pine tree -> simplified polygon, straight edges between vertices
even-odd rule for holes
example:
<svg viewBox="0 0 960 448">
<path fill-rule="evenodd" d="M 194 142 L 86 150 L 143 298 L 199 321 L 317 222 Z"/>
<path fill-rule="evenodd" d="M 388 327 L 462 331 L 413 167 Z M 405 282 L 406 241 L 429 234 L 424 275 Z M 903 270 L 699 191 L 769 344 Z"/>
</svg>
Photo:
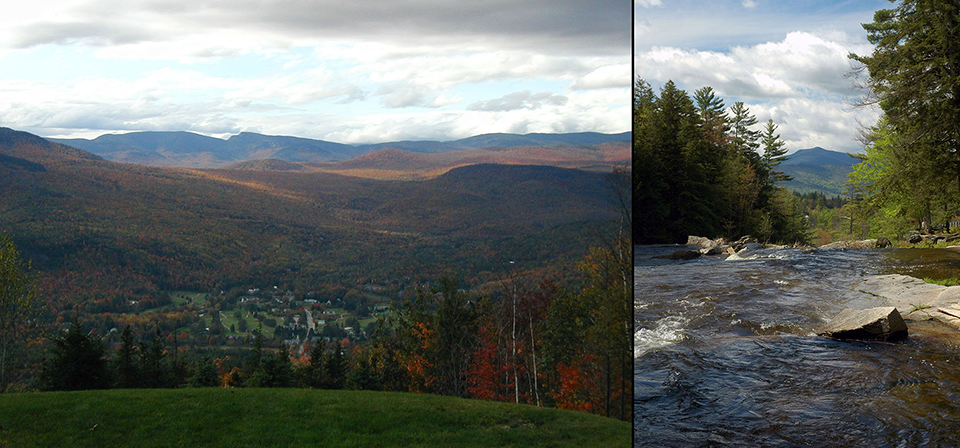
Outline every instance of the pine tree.
<svg viewBox="0 0 960 448">
<path fill-rule="evenodd" d="M 328 389 L 343 389 L 345 383 L 347 370 L 347 363 L 339 340 L 337 341 L 331 351 L 327 353 L 323 363 L 323 388 Z"/>
<path fill-rule="evenodd" d="M 759 165 L 759 155 L 757 151 L 759 147 L 760 132 L 750 128 L 757 124 L 756 117 L 750 113 L 748 108 L 746 108 L 743 102 L 735 102 L 729 111 L 732 115 L 730 118 L 730 137 L 732 149 L 748 164 L 755 167 Z"/>
<path fill-rule="evenodd" d="M 139 382 L 137 365 L 136 360 L 136 347 L 133 342 L 133 336 L 129 325 L 124 328 L 121 334 L 121 345 L 117 352 L 113 367 L 114 369 L 115 387 L 120 388 L 130 388 L 137 387 Z"/>
<path fill-rule="evenodd" d="M 762 165 L 768 176 L 768 182 L 772 185 L 778 182 L 787 182 L 793 179 L 781 171 L 777 171 L 775 168 L 787 159 L 785 143 L 780 139 L 780 135 L 776 133 L 777 127 L 771 118 L 765 125 L 761 139 L 761 143 L 763 148 Z"/>
<path fill-rule="evenodd" d="M 186 383 L 191 387 L 216 387 L 221 383 L 216 365 L 212 361 L 209 356 L 207 356 L 200 359 L 196 362 L 191 374 Z"/>
<path fill-rule="evenodd" d="M 165 356 L 163 339 L 158 328 L 153 336 L 146 342 L 141 342 L 140 347 L 140 354 L 138 363 L 139 377 L 139 387 L 148 388 L 157 388 L 166 386 L 166 379 L 167 373 L 163 360 Z"/>
<path fill-rule="evenodd" d="M 309 387 L 314 388 L 318 388 L 322 387 L 324 382 L 323 379 L 324 368 L 323 367 L 325 343 L 321 340 L 317 340 L 310 349 L 309 356 L 309 364 L 305 371 L 306 377 L 303 382 Z"/>
<path fill-rule="evenodd" d="M 51 356 L 43 365 L 40 376 L 41 390 L 76 390 L 99 389 L 107 388 L 110 382 L 102 339 L 84 333 L 80 322 L 73 322 L 67 331 L 52 339 L 53 345 L 50 351 Z"/>
<path fill-rule="evenodd" d="M 953 182 L 960 189 L 960 119 L 960 3 L 953 1 L 900 0 L 898 7 L 876 11 L 873 22 L 863 26 L 874 49 L 870 56 L 850 54 L 851 58 L 861 64 L 860 71 L 866 70 L 870 76 L 865 85 L 870 91 L 863 104 L 879 104 L 885 115 L 889 128 L 903 140 L 913 155 L 911 159 L 932 162 L 937 168 L 932 174 L 940 174 L 933 184 L 945 192 Z M 921 180 L 904 179 L 909 183 L 917 186 Z M 956 211 L 957 197 L 953 196 L 953 211 Z"/>
</svg>

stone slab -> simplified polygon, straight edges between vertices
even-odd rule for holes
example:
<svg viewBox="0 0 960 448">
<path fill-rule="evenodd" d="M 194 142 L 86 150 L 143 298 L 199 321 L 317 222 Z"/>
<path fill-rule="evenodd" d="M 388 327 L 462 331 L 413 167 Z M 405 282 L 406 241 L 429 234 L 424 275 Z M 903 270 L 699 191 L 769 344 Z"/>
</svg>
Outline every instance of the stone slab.
<svg viewBox="0 0 960 448">
<path fill-rule="evenodd" d="M 894 341 L 906 338 L 908 333 L 906 324 L 900 314 L 894 306 L 870 308 L 863 310 L 845 309 L 817 331 L 818 335 L 841 340 L 867 340 Z"/>
</svg>

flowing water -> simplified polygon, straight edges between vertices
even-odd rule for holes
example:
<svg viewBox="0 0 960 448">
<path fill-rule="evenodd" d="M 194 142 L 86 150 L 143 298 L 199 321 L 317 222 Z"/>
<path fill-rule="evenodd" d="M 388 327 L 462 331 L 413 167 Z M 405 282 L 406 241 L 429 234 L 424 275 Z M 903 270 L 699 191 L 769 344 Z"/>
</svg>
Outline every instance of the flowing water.
<svg viewBox="0 0 960 448">
<path fill-rule="evenodd" d="M 960 333 L 936 322 L 911 323 L 909 339 L 900 343 L 838 342 L 815 336 L 815 329 L 845 308 L 864 308 L 885 305 L 880 298 L 856 291 L 855 284 L 867 275 L 901 273 L 918 277 L 954 277 L 960 275 L 960 253 L 941 249 L 859 250 L 760 250 L 754 259 L 725 261 L 723 255 L 680 262 L 650 258 L 669 253 L 683 246 L 637 246 L 635 250 L 635 445 L 656 447 L 739 446 L 855 447 L 864 446 L 960 446 Z"/>
</svg>

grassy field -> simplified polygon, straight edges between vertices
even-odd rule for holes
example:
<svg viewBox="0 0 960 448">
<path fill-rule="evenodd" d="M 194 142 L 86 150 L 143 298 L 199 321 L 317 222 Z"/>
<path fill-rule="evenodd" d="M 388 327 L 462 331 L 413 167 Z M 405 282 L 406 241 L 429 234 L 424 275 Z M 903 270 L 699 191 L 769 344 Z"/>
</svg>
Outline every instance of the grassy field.
<svg viewBox="0 0 960 448">
<path fill-rule="evenodd" d="M 207 389 L 123 390 L 0 394 L 0 447 L 167 447 L 171 446 L 238 447 L 301 447 L 333 446 L 356 447 L 419 446 L 615 447 L 631 445 L 631 423 L 581 413 L 513 404 L 404 393 L 291 389 Z"/>
</svg>

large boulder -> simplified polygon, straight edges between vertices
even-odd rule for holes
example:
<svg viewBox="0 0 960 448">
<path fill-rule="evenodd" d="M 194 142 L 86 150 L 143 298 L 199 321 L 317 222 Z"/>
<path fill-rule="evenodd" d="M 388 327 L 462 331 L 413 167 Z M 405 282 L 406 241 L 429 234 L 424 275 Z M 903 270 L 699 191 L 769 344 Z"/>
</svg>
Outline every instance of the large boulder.
<svg viewBox="0 0 960 448">
<path fill-rule="evenodd" d="M 817 331 L 818 335 L 840 340 L 889 341 L 901 340 L 907 337 L 907 326 L 900 314 L 895 307 L 877 307 L 863 310 L 845 309 Z"/>
</svg>

